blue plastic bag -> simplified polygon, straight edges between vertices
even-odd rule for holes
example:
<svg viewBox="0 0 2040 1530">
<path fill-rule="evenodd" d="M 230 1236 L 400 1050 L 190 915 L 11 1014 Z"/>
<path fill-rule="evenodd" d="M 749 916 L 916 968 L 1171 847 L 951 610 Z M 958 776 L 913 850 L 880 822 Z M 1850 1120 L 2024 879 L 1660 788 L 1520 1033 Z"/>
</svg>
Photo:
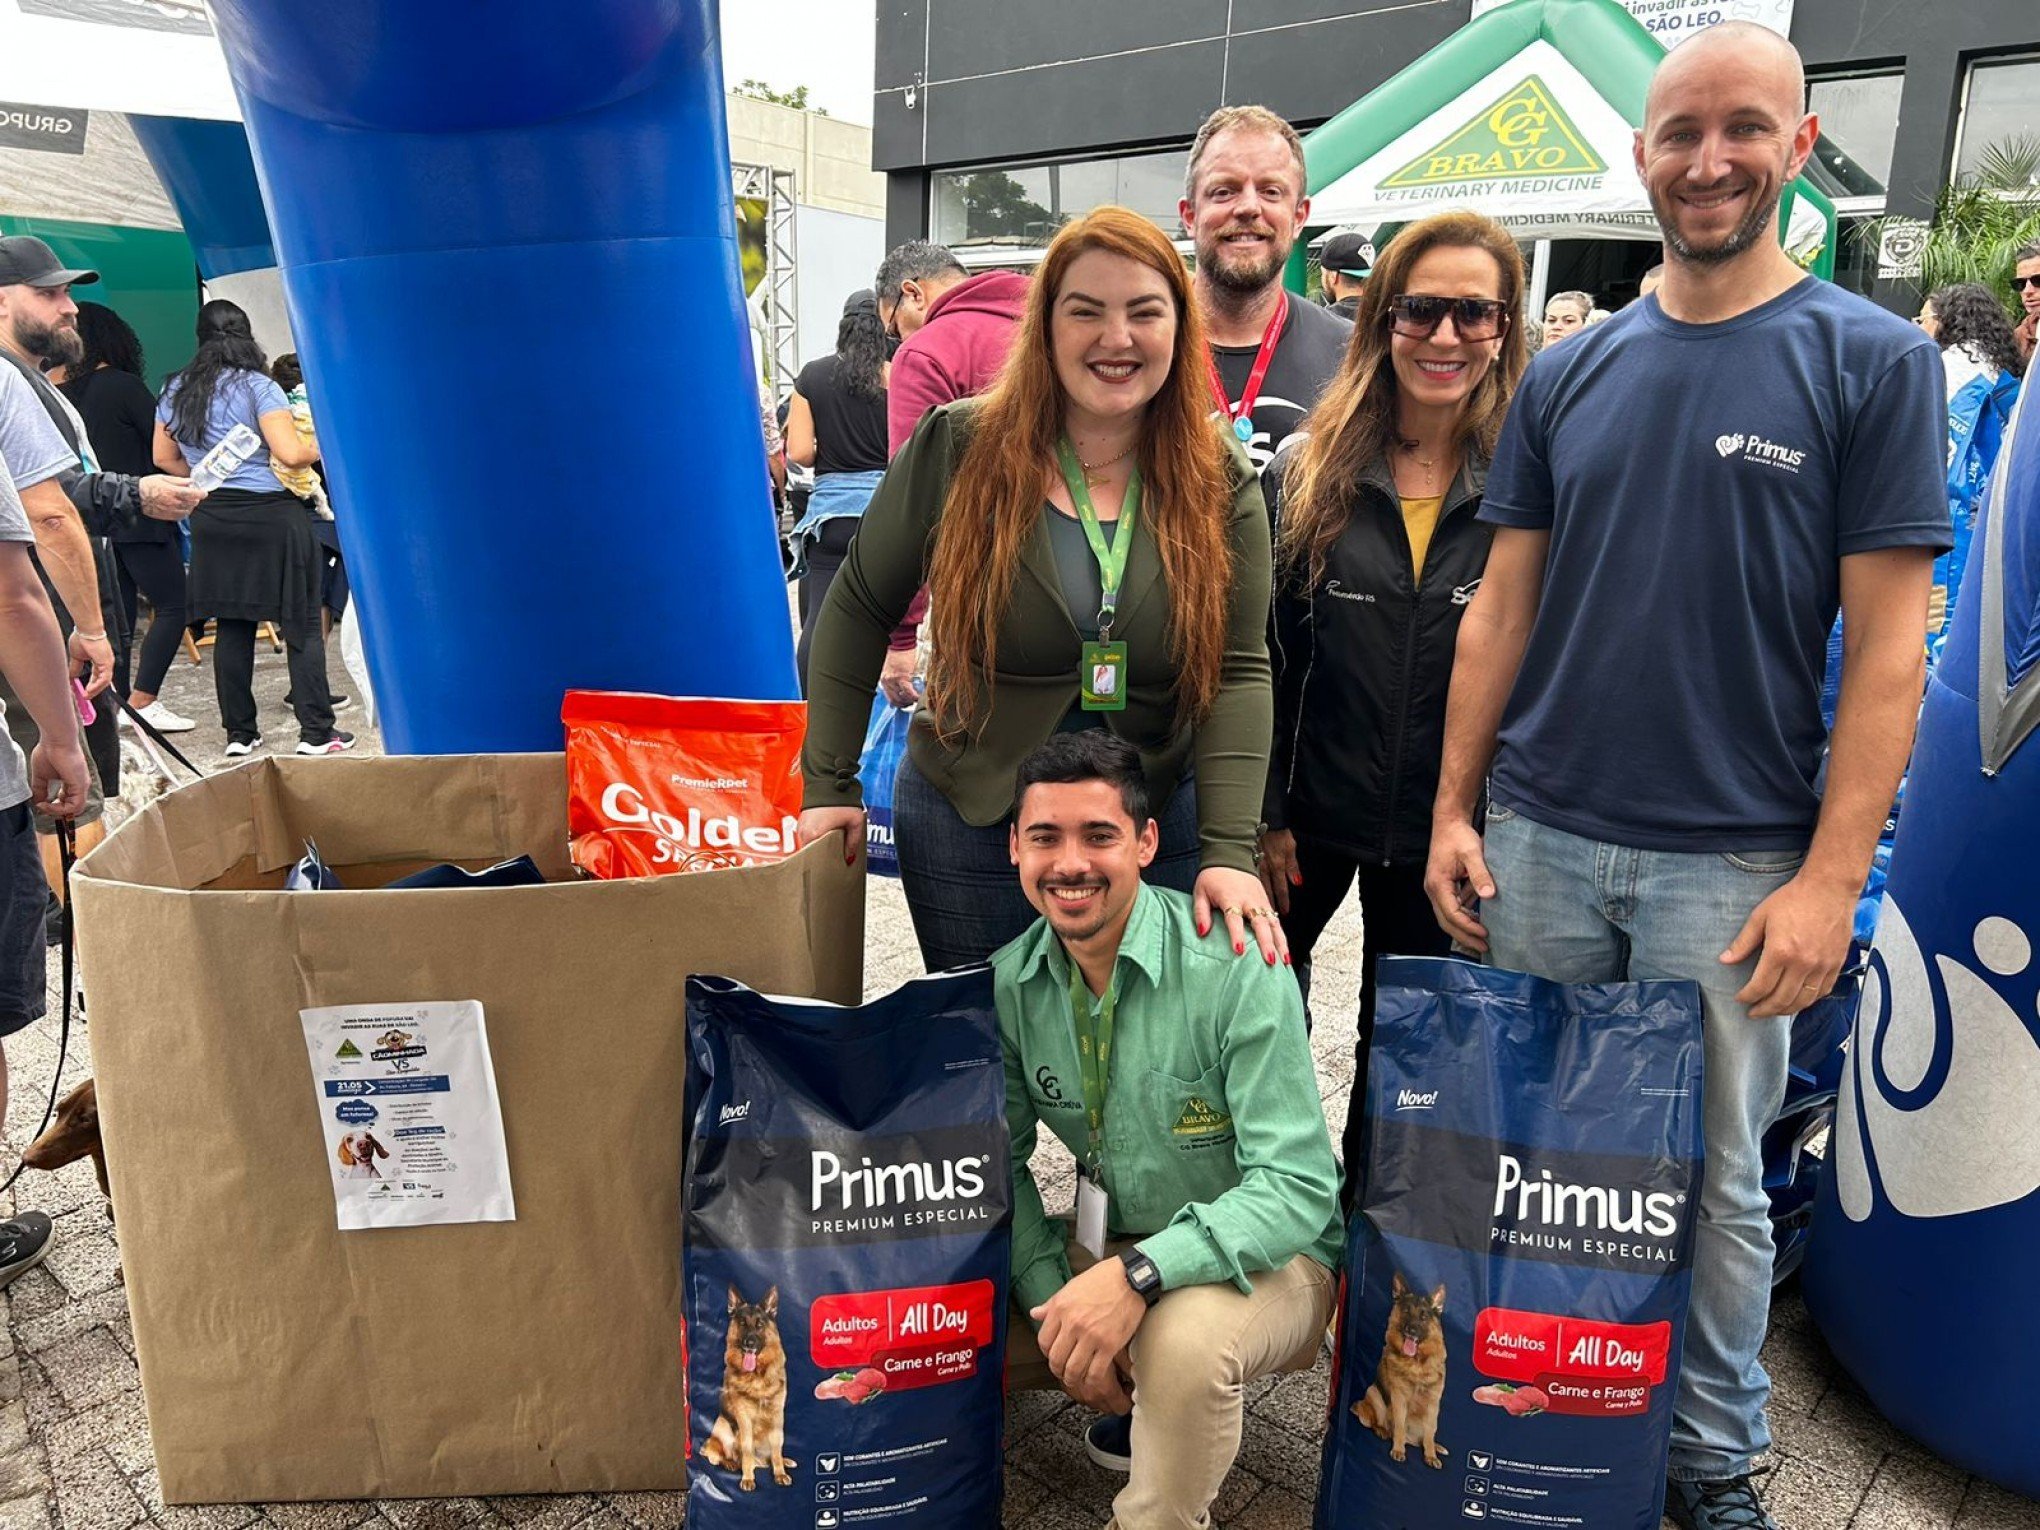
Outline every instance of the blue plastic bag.
<svg viewBox="0 0 2040 1530">
<path fill-rule="evenodd" d="M 1657 1530 L 1701 1182 L 1701 1001 L 1697 985 L 1673 981 L 1571 987 L 1450 959 L 1384 958 L 1368 1082 L 1368 1162 L 1349 1239 L 1331 1412 L 1316 1526 L 1451 1527 L 1474 1520 L 1598 1530 Z"/>
<path fill-rule="evenodd" d="M 763 996 L 727 978 L 690 977 L 687 986 L 688 1073 L 683 1266 L 689 1462 L 688 1530 L 803 1530 L 868 1522 L 908 1530 L 962 1530 L 999 1524 L 1012 1195 L 1003 1062 L 988 967 L 916 980 L 861 1008 Z"/>
<path fill-rule="evenodd" d="M 866 814 L 867 868 L 873 874 L 895 877 L 899 874 L 893 822 L 894 780 L 905 752 L 913 709 L 894 706 L 882 691 L 875 695 L 861 758 L 859 776 Z"/>
</svg>

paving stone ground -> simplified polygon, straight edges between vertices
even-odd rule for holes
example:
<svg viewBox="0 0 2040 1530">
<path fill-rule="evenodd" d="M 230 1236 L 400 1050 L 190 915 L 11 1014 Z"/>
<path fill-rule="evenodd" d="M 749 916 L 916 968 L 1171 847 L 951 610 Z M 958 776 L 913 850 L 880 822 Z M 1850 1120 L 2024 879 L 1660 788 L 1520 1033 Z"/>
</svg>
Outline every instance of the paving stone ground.
<svg viewBox="0 0 2040 1530">
<path fill-rule="evenodd" d="M 146 1525 L 172 1530 L 355 1530 L 438 1530 L 482 1526 L 553 1530 L 666 1530 L 683 1522 L 679 1494 L 165 1507 L 156 1483 L 115 1236 L 88 1162 L 51 1175 L 27 1174 L 17 1188 L 20 1205 L 40 1207 L 57 1219 L 56 1243 L 45 1266 L 20 1278 L 0 1300 L 0 1530 L 117 1530 Z M 1765 1358 L 1775 1382 L 1773 1424 L 1777 1440 L 1767 1492 L 1772 1511 L 1789 1530 L 2040 1530 L 2040 1505 L 1947 1467 L 1886 1424 L 1831 1359 L 1795 1293 L 1776 1299 Z M 1328 1381 L 1323 1364 L 1314 1372 L 1268 1381 L 1251 1390 L 1245 1444 L 1215 1511 L 1218 1530 L 1304 1530 L 1309 1525 Z M 1009 1408 L 1005 1526 L 1018 1530 L 1098 1530 L 1119 1480 L 1090 1464 L 1081 1444 L 1087 1414 L 1055 1395 L 1025 1394 Z M 1336 1135 L 1352 1070 L 1345 1009 L 1357 987 L 1359 920 L 1350 905 L 1317 954 L 1315 1052 L 1327 1110 Z M 57 1027 L 53 1018 L 7 1043 L 13 1083 L 0 1160 L 10 1163 L 39 1120 L 57 1055 Z M 881 992 L 921 970 L 897 886 L 877 879 L 871 888 L 867 989 Z M 280 701 L 286 684 L 281 657 L 260 652 L 256 684 L 271 747 L 287 747 L 296 734 Z M 180 659 L 163 694 L 174 708 L 195 718 L 214 719 L 210 666 L 195 670 Z M 1070 1195 L 1070 1162 L 1051 1146 L 1037 1163 L 1052 1205 Z M 212 726 L 184 738 L 199 763 L 218 769 L 224 737 Z M 90 1074 L 90 1025 L 76 1035 L 62 1085 Z M 359 727 L 359 711 L 347 711 L 341 726 Z M 336 687 L 351 690 L 334 661 Z M 362 753 L 377 745 L 363 728 Z"/>
</svg>

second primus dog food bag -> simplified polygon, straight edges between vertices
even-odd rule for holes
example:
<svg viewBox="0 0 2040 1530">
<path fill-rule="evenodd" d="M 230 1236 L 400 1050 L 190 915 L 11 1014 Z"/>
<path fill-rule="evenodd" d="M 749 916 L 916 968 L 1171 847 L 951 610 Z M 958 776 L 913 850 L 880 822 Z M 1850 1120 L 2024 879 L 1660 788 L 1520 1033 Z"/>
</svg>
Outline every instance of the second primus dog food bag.
<svg viewBox="0 0 2040 1530">
<path fill-rule="evenodd" d="M 1368 1084 L 1367 1170 L 1349 1233 L 1336 1368 L 1316 1522 L 1320 1530 L 1427 1530 L 1484 1523 L 1538 1530 L 1657 1530 L 1663 1502 L 1667 1445 L 1683 1335 L 1701 1180 L 1701 999 L 1696 985 L 1671 981 L 1572 987 L 1451 959 L 1384 959 Z"/>
<path fill-rule="evenodd" d="M 805 737 L 805 703 L 679 698 L 632 692 L 570 691 L 563 700 L 572 860 L 581 870 L 597 878 L 632 877 L 770 864 L 794 854 L 802 793 L 798 762 Z"/>
<path fill-rule="evenodd" d="M 1009 1280 L 1011 1181 L 1003 1065 L 988 968 L 919 979 L 861 1008 L 763 996 L 725 978 L 689 979 L 683 1291 L 687 1372 L 690 1530 L 829 1530 L 867 1524 L 938 1530 L 997 1525 L 1002 1488 L 1003 1370 Z"/>
</svg>

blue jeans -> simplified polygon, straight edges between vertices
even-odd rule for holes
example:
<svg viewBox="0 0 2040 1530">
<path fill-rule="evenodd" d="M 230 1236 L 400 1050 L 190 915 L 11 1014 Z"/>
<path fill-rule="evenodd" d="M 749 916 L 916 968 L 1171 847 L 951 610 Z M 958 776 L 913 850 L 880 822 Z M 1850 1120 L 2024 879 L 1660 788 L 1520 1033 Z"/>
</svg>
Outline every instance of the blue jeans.
<svg viewBox="0 0 2040 1530">
<path fill-rule="evenodd" d="M 1678 1480 L 1716 1480 L 1745 1473 L 1771 1440 L 1764 1411 L 1771 1385 L 1758 1357 L 1767 1329 L 1774 1254 L 1767 1196 L 1762 1183 L 1761 1138 L 1781 1107 L 1787 1078 L 1791 1020 L 1753 1019 L 1735 997 L 1754 972 L 1755 959 L 1730 967 L 1718 960 L 1758 903 L 1787 883 L 1804 860 L 1804 851 L 1759 850 L 1733 854 L 1660 852 L 1598 843 L 1496 808 L 1487 819 L 1485 854 L 1498 894 L 1481 907 L 1492 964 L 1568 983 L 1669 979 L 1696 981 L 1703 996 L 1705 1177 L 1695 1235 L 1692 1292 L 1674 1412 L 1669 1474 Z"/>
<path fill-rule="evenodd" d="M 985 961 L 999 948 L 1026 931 L 1038 916 L 1026 897 L 1010 855 L 1008 821 L 980 828 L 966 823 L 944 795 L 917 770 L 910 753 L 903 756 L 895 782 L 894 829 L 902 885 L 926 969 L 931 973 Z M 1194 783 L 1185 777 L 1166 804 L 1156 808 L 1160 840 L 1157 856 L 1142 876 L 1146 883 L 1191 893 L 1201 862 Z"/>
</svg>

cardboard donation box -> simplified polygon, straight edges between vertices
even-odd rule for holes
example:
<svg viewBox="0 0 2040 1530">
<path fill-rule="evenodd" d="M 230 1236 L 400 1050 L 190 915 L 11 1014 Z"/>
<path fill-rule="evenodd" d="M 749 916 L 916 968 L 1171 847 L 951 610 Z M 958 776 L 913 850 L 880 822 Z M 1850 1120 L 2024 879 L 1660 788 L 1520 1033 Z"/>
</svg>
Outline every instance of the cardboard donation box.
<svg viewBox="0 0 2040 1530">
<path fill-rule="evenodd" d="M 163 1491 L 170 1503 L 681 1488 L 684 1478 L 680 1225 L 686 976 L 722 973 L 769 992 L 855 1002 L 862 996 L 863 877 L 832 839 L 770 867 L 610 882 L 572 881 L 561 756 L 480 756 L 365 760 L 265 760 L 187 787 L 148 807 L 77 866 L 74 894 L 103 1129 L 145 1399 Z M 332 1123 L 315 1086 L 301 1011 L 331 1006 L 480 1008 L 515 1219 L 340 1230 Z M 386 882 L 443 860 L 477 868 L 528 852 L 550 886 L 387 891 Z M 309 837 L 348 890 L 283 892 Z"/>
</svg>

